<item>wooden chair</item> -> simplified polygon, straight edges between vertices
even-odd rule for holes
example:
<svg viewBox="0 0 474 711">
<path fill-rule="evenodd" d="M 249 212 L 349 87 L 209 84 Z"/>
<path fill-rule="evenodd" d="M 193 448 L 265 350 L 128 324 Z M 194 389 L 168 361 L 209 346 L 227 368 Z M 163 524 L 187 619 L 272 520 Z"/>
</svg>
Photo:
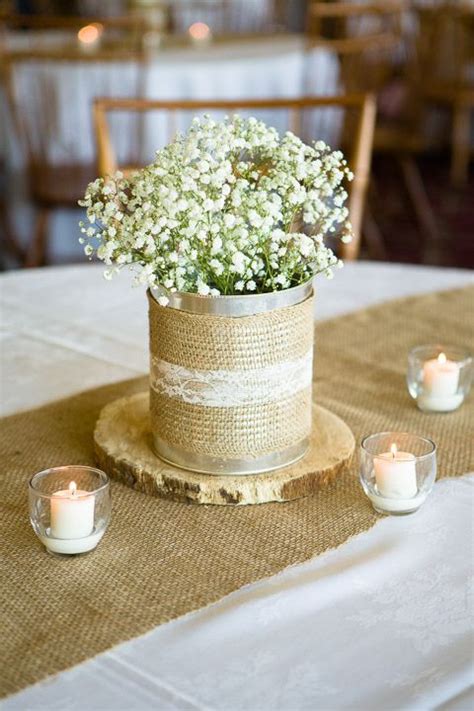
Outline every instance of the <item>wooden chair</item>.
<svg viewBox="0 0 474 711">
<path fill-rule="evenodd" d="M 463 185 L 467 180 L 469 163 L 471 155 L 471 120 L 474 108 L 474 78 L 472 74 L 474 67 L 474 7 L 461 2 L 454 4 L 444 2 L 440 5 L 415 7 L 419 25 L 417 54 L 420 91 L 427 102 L 444 106 L 452 111 L 451 152 L 451 180 L 454 185 Z"/>
<path fill-rule="evenodd" d="M 213 34 L 224 34 L 233 31 L 236 18 L 235 8 L 230 0 L 213 0 L 213 3 L 206 0 L 173 0 L 168 6 L 169 22 L 173 32 L 179 33 L 184 31 L 192 24 L 196 22 L 204 22 L 210 27 Z"/>
<path fill-rule="evenodd" d="M 145 39 L 149 30 L 157 29 L 143 17 L 131 15 L 116 17 L 91 17 L 35 15 L 30 16 L 11 14 L 0 16 L 0 52 L 21 59 L 33 58 L 68 59 L 73 60 L 80 57 L 85 61 L 107 61 L 115 59 L 127 59 L 146 52 Z M 100 41 L 93 51 L 82 51 L 78 39 L 79 32 L 94 25 L 100 34 Z M 9 35 L 16 37 L 21 36 L 25 43 L 23 48 L 10 47 L 8 41 Z M 83 45 L 84 50 L 88 49 Z"/>
<path fill-rule="evenodd" d="M 72 48 L 68 51 L 30 51 L 8 54 L 3 57 L 1 77 L 13 125 L 17 135 L 17 140 L 25 155 L 30 198 L 36 209 L 36 219 L 33 234 L 25 253 L 24 266 L 30 267 L 41 266 L 47 262 L 48 252 L 49 222 L 54 209 L 77 208 L 77 201 L 83 196 L 86 186 L 95 176 L 95 161 L 85 162 L 81 158 L 66 159 L 62 162 L 52 161 L 47 150 L 47 134 L 51 136 L 53 141 L 58 138 L 54 132 L 54 114 L 56 107 L 54 96 L 50 96 L 49 76 L 46 68 L 52 64 L 75 67 L 76 63 L 101 62 L 129 59 L 142 62 L 143 55 L 136 52 L 99 51 L 89 55 L 82 55 Z M 41 91 L 37 92 L 39 104 L 30 113 L 26 111 L 16 87 L 17 70 L 27 63 L 35 71 L 40 71 L 45 81 Z M 141 86 L 134 88 L 134 95 L 142 92 Z M 92 124 L 88 135 L 92 138 Z"/>
<path fill-rule="evenodd" d="M 159 25 L 160 29 L 170 34 L 185 32 L 192 23 L 200 21 L 209 24 L 214 35 L 232 34 L 239 31 L 242 18 L 242 9 L 231 0 L 165 0 L 158 6 L 137 5 L 130 7 L 128 13 L 120 16 L 93 16 L 23 15 L 14 13 L 0 12 L 0 27 L 30 29 L 56 29 L 76 31 L 88 24 L 100 23 L 109 32 L 143 32 L 154 29 Z M 252 26 L 247 28 L 246 33 L 267 33 L 274 27 L 277 11 L 272 1 L 266 13 L 256 17 Z"/>
<path fill-rule="evenodd" d="M 73 32 L 88 24 L 101 23 L 105 28 L 123 29 L 128 30 L 136 26 L 143 28 L 147 26 L 146 17 L 130 14 L 119 16 L 110 16 L 106 17 L 98 16 L 78 16 L 68 15 L 62 16 L 54 14 L 41 14 L 27 15 L 11 12 L 0 12 L 0 25 L 6 30 L 11 30 L 20 28 L 24 30 L 69 30 Z"/>
<path fill-rule="evenodd" d="M 99 98 L 93 103 L 94 122 L 98 156 L 98 169 L 101 176 L 111 175 L 119 168 L 108 121 L 108 113 L 117 111 L 134 112 L 145 112 L 155 110 L 166 111 L 172 118 L 179 112 L 198 112 L 213 110 L 234 113 L 240 110 L 286 110 L 289 114 L 289 127 L 296 135 L 300 132 L 304 111 L 327 107 L 339 107 L 345 111 L 354 110 L 357 115 L 357 122 L 353 136 L 351 156 L 349 162 L 355 177 L 349 188 L 349 210 L 355 237 L 351 243 L 342 246 L 341 255 L 346 260 L 356 259 L 360 250 L 361 228 L 371 161 L 373 132 L 375 119 L 375 103 L 373 97 L 368 95 L 349 95 L 333 97 L 307 97 L 300 99 L 238 100 L 232 101 L 175 101 L 129 100 Z M 134 166 L 125 166 L 125 171 L 130 173 Z"/>
<path fill-rule="evenodd" d="M 0 159 L 0 255 L 0 270 L 5 267 L 5 258 L 8 256 L 15 260 L 16 265 L 22 265 L 25 258 L 25 254 L 16 234 L 16 232 L 11 220 L 7 197 L 8 191 L 6 183 L 7 177 L 4 161 Z"/>
<path fill-rule="evenodd" d="M 312 0 L 308 4 L 306 33 L 309 46 L 326 47 L 342 55 L 357 54 L 370 48 L 375 49 L 391 49 L 397 46 L 402 32 L 401 15 L 407 3 L 402 0 L 380 0 L 376 2 L 359 4 L 355 2 L 333 2 L 329 3 Z"/>
<path fill-rule="evenodd" d="M 331 3 L 311 2 L 308 10 L 309 24 L 308 44 L 313 47 L 323 47 L 336 53 L 340 61 L 342 87 L 347 91 L 372 91 L 377 97 L 377 121 L 374 134 L 374 152 L 392 155 L 399 164 L 405 187 L 419 226 L 426 252 L 439 243 L 439 229 L 415 157 L 428 147 L 424 129 L 424 106 L 416 73 L 413 69 L 416 56 L 414 38 L 403 30 L 408 3 L 397 0 L 381 0 L 376 3 L 337 2 Z M 383 239 L 375 222 L 371 219 L 372 241 L 383 244 Z M 333 36 L 321 34 L 329 29 Z M 334 25 L 323 25 L 333 19 Z"/>
<path fill-rule="evenodd" d="M 191 23 L 202 22 L 208 24 L 214 35 L 239 34 L 244 33 L 248 35 L 273 33 L 282 27 L 281 18 L 281 0 L 269 0 L 261 6 L 261 12 L 258 12 L 258 3 L 255 4 L 254 12 L 247 13 L 243 16 L 241 4 L 232 0 L 167 0 L 170 23 L 170 27 L 176 30 L 186 30 Z M 289 5 L 285 1 L 283 5 Z M 252 7 L 248 7 L 251 12 Z"/>
</svg>

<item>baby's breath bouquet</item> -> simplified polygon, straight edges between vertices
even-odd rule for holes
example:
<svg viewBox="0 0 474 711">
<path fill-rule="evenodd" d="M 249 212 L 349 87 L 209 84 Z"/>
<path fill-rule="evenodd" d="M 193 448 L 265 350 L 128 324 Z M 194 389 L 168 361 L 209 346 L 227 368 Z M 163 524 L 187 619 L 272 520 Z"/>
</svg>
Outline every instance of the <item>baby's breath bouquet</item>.
<svg viewBox="0 0 474 711">
<path fill-rule="evenodd" d="M 221 122 L 196 118 L 186 134 L 177 136 L 168 146 L 157 152 L 155 161 L 127 179 L 120 173 L 106 179 L 99 179 L 89 185 L 81 205 L 87 208 L 88 226 L 80 222 L 87 256 L 95 254 L 108 266 L 105 276 L 109 278 L 127 264 L 137 268 L 136 282 L 168 290 L 215 296 L 270 292 L 289 288 L 307 281 L 320 272 L 332 277 L 332 267 L 343 265 L 323 240 L 328 234 L 338 232 L 343 241 L 350 241 L 351 235 L 343 181 L 353 177 L 341 152 L 331 150 L 322 140 L 308 146 L 289 131 L 281 138 L 276 130 L 255 119 L 236 116 Z"/>
</svg>

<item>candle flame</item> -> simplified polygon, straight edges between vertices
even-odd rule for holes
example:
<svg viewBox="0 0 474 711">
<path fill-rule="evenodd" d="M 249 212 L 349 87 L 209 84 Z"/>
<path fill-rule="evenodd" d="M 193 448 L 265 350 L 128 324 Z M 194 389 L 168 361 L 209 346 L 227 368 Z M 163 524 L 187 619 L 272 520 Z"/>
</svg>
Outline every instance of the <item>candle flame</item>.
<svg viewBox="0 0 474 711">
<path fill-rule="evenodd" d="M 87 25 L 80 29 L 77 35 L 79 40 L 80 41 L 85 44 L 91 44 L 98 40 L 103 31 L 103 25 L 100 23 L 96 23 Z"/>
<path fill-rule="evenodd" d="M 73 496 L 76 494 L 77 488 L 77 484 L 73 481 L 71 481 L 69 485 L 69 491 L 71 496 Z"/>
<path fill-rule="evenodd" d="M 194 39 L 201 40 L 208 38 L 211 34 L 210 29 L 208 25 L 202 22 L 195 22 L 189 27 L 188 32 L 190 36 Z"/>
<path fill-rule="evenodd" d="M 395 458 L 397 454 L 398 450 L 397 445 L 394 443 L 393 442 L 390 448 L 391 453 L 393 458 Z"/>
<path fill-rule="evenodd" d="M 439 364 L 442 365 L 443 365 L 446 363 L 447 359 L 445 353 L 444 354 L 443 352 L 439 354 L 437 359 Z"/>
</svg>

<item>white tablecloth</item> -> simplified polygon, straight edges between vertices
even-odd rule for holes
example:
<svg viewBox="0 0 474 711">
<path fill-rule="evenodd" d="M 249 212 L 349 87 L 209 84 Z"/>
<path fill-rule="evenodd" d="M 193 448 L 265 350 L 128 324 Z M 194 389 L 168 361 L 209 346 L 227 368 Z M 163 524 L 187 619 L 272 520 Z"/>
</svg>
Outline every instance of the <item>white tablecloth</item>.
<svg viewBox="0 0 474 711">
<path fill-rule="evenodd" d="M 78 711 L 190 709 L 283 711 L 357 709 L 472 709 L 472 607 L 466 583 L 471 580 L 473 549 L 473 476 L 439 482 L 424 507 L 414 516 L 382 519 L 369 531 L 354 538 L 337 549 L 237 592 L 212 606 L 165 625 L 4 702 L 4 709 L 73 709 Z M 144 292 L 129 289 L 124 277 L 111 284 L 100 279 L 100 267 L 83 266 L 5 274 L 0 279 L 2 295 L 2 405 L 5 412 L 20 410 L 99 384 L 129 377 L 146 369 L 146 313 Z M 349 264 L 332 282 L 319 281 L 315 315 L 325 318 L 394 297 L 474 283 L 474 273 L 458 270 L 362 263 Z"/>
</svg>

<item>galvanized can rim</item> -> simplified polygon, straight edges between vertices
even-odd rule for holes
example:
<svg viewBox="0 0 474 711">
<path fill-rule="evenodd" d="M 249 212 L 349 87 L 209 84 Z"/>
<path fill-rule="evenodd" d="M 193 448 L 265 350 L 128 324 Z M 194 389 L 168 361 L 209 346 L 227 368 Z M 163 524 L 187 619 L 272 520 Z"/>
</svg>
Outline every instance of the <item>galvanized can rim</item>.
<svg viewBox="0 0 474 711">
<path fill-rule="evenodd" d="M 159 298 L 165 296 L 170 300 L 166 307 L 198 314 L 206 314 L 233 317 L 249 316 L 269 311 L 274 309 L 287 307 L 295 305 L 305 300 L 313 294 L 313 282 L 310 280 L 295 287 L 279 291 L 256 294 L 220 296 L 203 296 L 198 294 L 186 292 L 176 292 L 172 293 L 159 286 L 150 288 L 151 295 L 158 302 Z"/>
<path fill-rule="evenodd" d="M 156 455 L 165 462 L 179 468 L 201 474 L 216 476 L 242 476 L 263 474 L 290 466 L 304 457 L 309 448 L 309 437 L 306 437 L 282 450 L 255 457 L 245 457 L 226 459 L 220 457 L 189 452 L 169 444 L 155 433 L 153 437 L 153 444 Z"/>
</svg>

